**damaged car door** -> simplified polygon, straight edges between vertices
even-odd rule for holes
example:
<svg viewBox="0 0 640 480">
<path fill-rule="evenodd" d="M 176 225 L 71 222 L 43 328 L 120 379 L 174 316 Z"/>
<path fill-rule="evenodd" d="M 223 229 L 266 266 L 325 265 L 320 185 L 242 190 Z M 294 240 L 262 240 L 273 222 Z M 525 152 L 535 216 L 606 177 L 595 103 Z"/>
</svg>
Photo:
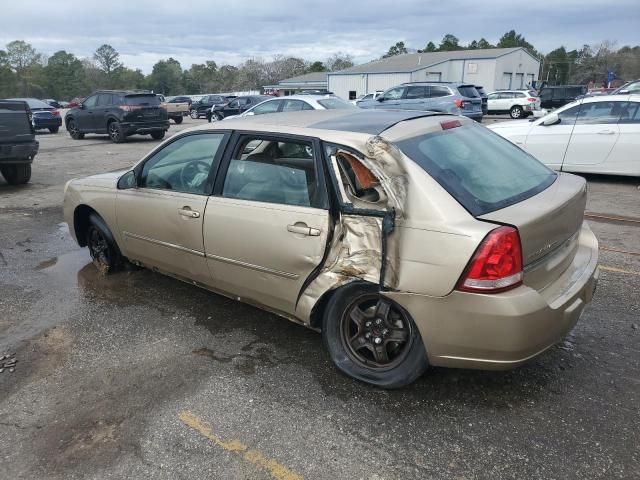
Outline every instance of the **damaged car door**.
<svg viewBox="0 0 640 480">
<path fill-rule="evenodd" d="M 293 314 L 299 295 L 308 277 L 322 262 L 330 226 L 327 194 L 317 140 L 300 137 L 237 133 L 217 175 L 214 194 L 209 200 L 205 214 L 204 227 L 204 245 L 215 288 L 246 301 L 259 304 L 289 315 Z"/>
<path fill-rule="evenodd" d="M 124 240 L 124 249 L 128 258 L 187 279 L 209 284 L 211 279 L 205 259 L 202 232 L 206 204 L 212 185 L 212 177 L 224 148 L 226 135 L 222 133 L 193 133 L 180 137 L 164 145 L 135 167 L 135 188 L 119 189 L 116 198 L 116 211 L 119 236 Z"/>
</svg>

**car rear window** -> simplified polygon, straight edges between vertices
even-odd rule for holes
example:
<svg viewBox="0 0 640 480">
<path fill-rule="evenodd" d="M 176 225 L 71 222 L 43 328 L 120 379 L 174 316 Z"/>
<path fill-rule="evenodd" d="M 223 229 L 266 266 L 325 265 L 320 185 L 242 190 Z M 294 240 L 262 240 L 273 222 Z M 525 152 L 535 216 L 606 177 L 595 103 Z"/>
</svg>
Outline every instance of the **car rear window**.
<svg viewBox="0 0 640 480">
<path fill-rule="evenodd" d="M 334 97 L 318 100 L 319 104 L 326 109 L 353 109 L 357 107 L 346 101 L 342 99 Z"/>
<path fill-rule="evenodd" d="M 159 106 L 161 103 L 160 99 L 155 95 L 151 94 L 152 95 L 129 95 L 124 97 L 126 105 L 145 106 Z"/>
<path fill-rule="evenodd" d="M 474 86 L 460 86 L 456 88 L 458 89 L 458 91 L 462 96 L 472 98 L 477 97 L 481 97 Z"/>
<path fill-rule="evenodd" d="M 543 164 L 505 139 L 485 128 L 474 124 L 462 126 L 405 139 L 397 143 L 399 148 L 430 175 L 462 205 L 474 216 L 479 216 L 520 202 L 544 190 L 555 181 L 558 175 Z"/>
</svg>

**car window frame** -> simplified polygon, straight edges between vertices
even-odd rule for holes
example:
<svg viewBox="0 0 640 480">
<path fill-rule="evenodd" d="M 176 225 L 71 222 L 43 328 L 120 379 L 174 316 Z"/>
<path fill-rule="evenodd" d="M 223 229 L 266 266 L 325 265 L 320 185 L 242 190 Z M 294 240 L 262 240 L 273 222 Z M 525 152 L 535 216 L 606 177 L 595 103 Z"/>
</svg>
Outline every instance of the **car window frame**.
<svg viewBox="0 0 640 480">
<path fill-rule="evenodd" d="M 249 136 L 253 138 L 268 141 L 278 141 L 307 142 L 312 144 L 313 150 L 313 158 L 316 175 L 316 188 L 323 193 L 321 196 L 316 195 L 316 200 L 320 199 L 317 205 L 303 206 L 278 203 L 266 203 L 266 205 L 277 205 L 278 207 L 295 208 L 308 208 L 324 210 L 329 210 L 329 194 L 324 163 L 321 148 L 321 142 L 319 138 L 314 137 L 277 132 L 244 130 L 234 130 L 225 149 L 224 156 L 218 164 L 211 196 L 219 198 L 225 198 L 236 201 L 245 202 L 254 202 L 253 200 L 249 200 L 225 197 L 223 194 L 224 183 L 228 169 L 235 152 L 245 137 Z M 264 202 L 254 201 L 260 203 Z"/>
<path fill-rule="evenodd" d="M 176 135 L 166 142 L 154 149 L 135 165 L 133 169 L 136 180 L 136 189 L 151 190 L 155 192 L 166 192 L 170 194 L 183 194 L 203 196 L 211 196 L 219 167 L 229 145 L 229 141 L 232 134 L 232 130 L 205 130 L 185 133 Z M 197 136 L 207 134 L 222 134 L 223 136 L 218 149 L 213 159 L 203 193 L 199 194 L 174 190 L 141 186 L 142 176 L 142 171 L 146 163 L 152 159 L 155 155 L 175 142 L 186 137 Z"/>
</svg>

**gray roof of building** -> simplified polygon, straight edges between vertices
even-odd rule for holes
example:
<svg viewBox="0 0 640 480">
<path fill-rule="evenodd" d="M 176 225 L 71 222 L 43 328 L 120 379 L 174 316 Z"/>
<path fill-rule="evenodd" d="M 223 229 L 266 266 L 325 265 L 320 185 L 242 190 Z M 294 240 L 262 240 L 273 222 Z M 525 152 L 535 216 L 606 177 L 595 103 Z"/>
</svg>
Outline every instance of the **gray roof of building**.
<svg viewBox="0 0 640 480">
<path fill-rule="evenodd" d="M 311 83 L 326 82 L 327 80 L 327 72 L 312 72 L 306 74 L 282 80 L 279 82 L 280 84 L 287 83 L 298 83 L 313 82 Z"/>
<path fill-rule="evenodd" d="M 512 48 L 478 49 L 468 50 L 433 52 L 417 53 L 398 55 L 373 61 L 336 72 L 330 72 L 331 75 L 369 73 L 399 73 L 412 72 L 423 68 L 450 60 L 475 59 L 493 59 L 520 50 L 526 50 L 521 47 L 516 47 Z"/>
</svg>

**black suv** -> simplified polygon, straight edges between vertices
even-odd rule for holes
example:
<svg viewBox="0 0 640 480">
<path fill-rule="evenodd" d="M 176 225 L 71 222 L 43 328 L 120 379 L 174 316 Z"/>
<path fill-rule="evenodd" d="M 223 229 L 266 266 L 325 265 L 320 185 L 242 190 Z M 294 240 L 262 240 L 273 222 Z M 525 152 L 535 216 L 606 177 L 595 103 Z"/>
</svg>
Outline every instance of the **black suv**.
<svg viewBox="0 0 640 480">
<path fill-rule="evenodd" d="M 200 100 L 192 104 L 190 113 L 191 119 L 196 119 L 201 117 L 205 117 L 209 118 L 209 113 L 213 105 L 220 106 L 225 105 L 237 97 L 234 95 L 221 95 L 217 94 L 215 95 L 206 95 Z"/>
<path fill-rule="evenodd" d="M 234 99 L 226 104 L 220 105 L 216 105 L 213 107 L 213 111 L 206 115 L 209 121 L 216 120 L 221 120 L 228 116 L 237 115 L 244 112 L 250 108 L 268 99 L 273 98 L 272 96 L 257 95 L 255 96 L 241 96 Z"/>
<path fill-rule="evenodd" d="M 35 140 L 35 131 L 29 117 L 30 113 L 28 105 L 23 101 L 0 100 L 0 171 L 7 182 L 12 185 L 23 184 L 29 182 L 31 175 L 31 164 L 39 148 L 39 142 Z"/>
<path fill-rule="evenodd" d="M 541 108 L 558 108 L 574 101 L 579 97 L 584 96 L 588 90 L 586 86 L 580 85 L 566 85 L 564 86 L 548 86 L 540 89 L 539 94 L 541 101 Z"/>
<path fill-rule="evenodd" d="M 155 139 L 162 139 L 169 128 L 169 122 L 166 109 L 162 108 L 160 100 L 155 94 L 147 92 L 129 91 L 105 91 L 96 92 L 84 99 L 80 105 L 70 110 L 65 117 L 66 128 L 73 139 L 82 139 L 86 133 L 107 133 L 114 143 L 121 143 L 126 141 L 126 137 L 136 134 L 149 134 Z"/>
</svg>

